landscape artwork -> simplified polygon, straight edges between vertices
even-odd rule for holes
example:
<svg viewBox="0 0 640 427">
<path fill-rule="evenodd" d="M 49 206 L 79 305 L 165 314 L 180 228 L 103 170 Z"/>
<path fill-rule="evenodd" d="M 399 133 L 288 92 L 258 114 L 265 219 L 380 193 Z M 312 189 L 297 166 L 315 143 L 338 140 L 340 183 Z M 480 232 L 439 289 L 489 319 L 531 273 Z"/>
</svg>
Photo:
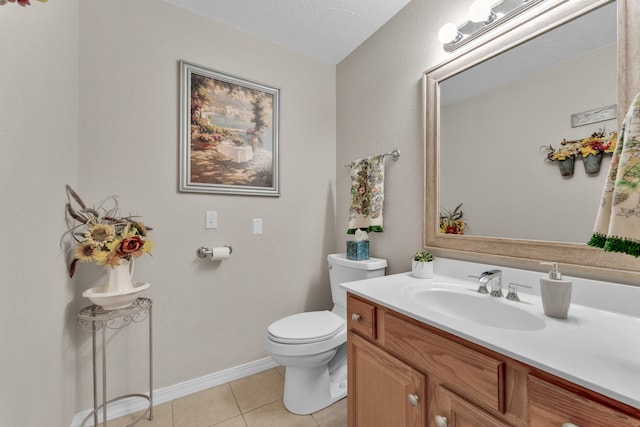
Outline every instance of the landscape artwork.
<svg viewBox="0 0 640 427">
<path fill-rule="evenodd" d="M 181 61 L 181 92 L 180 96 L 181 134 L 180 191 L 192 192 L 279 196 L 278 161 L 278 123 L 279 89 Z"/>
</svg>

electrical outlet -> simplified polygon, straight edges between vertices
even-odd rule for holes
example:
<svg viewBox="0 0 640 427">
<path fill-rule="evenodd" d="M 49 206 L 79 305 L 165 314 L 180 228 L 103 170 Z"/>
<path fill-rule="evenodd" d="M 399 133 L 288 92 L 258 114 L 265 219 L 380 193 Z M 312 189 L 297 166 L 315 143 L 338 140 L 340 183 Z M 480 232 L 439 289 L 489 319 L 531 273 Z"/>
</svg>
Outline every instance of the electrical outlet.
<svg viewBox="0 0 640 427">
<path fill-rule="evenodd" d="M 206 211 L 205 218 L 205 228 L 208 229 L 217 229 L 218 225 L 218 216 L 217 211 Z"/>
</svg>

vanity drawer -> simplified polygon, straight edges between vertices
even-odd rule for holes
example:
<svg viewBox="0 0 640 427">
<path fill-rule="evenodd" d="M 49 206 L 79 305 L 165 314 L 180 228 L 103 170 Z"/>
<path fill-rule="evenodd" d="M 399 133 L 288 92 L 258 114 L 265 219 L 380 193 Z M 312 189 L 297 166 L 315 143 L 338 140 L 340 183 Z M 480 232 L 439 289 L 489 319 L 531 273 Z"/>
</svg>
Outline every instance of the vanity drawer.
<svg viewBox="0 0 640 427">
<path fill-rule="evenodd" d="M 453 427 L 510 427 L 510 425 L 479 408 L 445 388 L 440 386 L 436 391 L 436 400 L 438 404 L 433 415 L 434 420 L 437 416 L 444 417 L 449 421 L 446 425 Z M 439 425 L 436 420 L 435 425 Z"/>
<path fill-rule="evenodd" d="M 621 427 L 640 426 L 640 420 L 579 395 L 529 374 L 528 379 L 529 409 L 529 426 L 562 426 L 567 424 L 582 427 Z"/>
<path fill-rule="evenodd" d="M 420 370 L 436 377 L 448 388 L 465 397 L 471 401 L 504 414 L 504 383 L 505 367 L 503 362 L 454 342 L 414 324 L 399 318 L 390 313 L 385 311 L 383 315 L 383 329 L 384 345 L 394 350 L 398 355 Z"/>
<path fill-rule="evenodd" d="M 366 337 L 376 339 L 376 309 L 375 305 L 357 298 L 350 294 L 349 293 L 347 301 L 347 320 L 349 329 L 357 332 Z"/>
</svg>

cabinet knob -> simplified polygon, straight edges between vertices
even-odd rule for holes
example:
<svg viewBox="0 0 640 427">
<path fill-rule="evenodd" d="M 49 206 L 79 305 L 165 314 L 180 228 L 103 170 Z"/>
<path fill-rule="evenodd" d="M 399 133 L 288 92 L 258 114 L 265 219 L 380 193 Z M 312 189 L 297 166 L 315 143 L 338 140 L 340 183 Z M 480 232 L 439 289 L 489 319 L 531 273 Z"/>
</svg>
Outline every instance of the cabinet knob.
<svg viewBox="0 0 640 427">
<path fill-rule="evenodd" d="M 434 418 L 435 423 L 437 427 L 447 427 L 448 423 L 447 418 L 442 416 L 436 415 Z"/>
<path fill-rule="evenodd" d="M 575 424 L 569 422 L 567 423 L 563 423 L 561 427 L 580 427 Z"/>
<path fill-rule="evenodd" d="M 359 314 L 355 313 L 353 313 L 351 317 L 352 321 L 357 322 L 361 319 L 361 316 Z"/>
<path fill-rule="evenodd" d="M 407 397 L 410 405 L 415 407 L 418 405 L 419 401 L 419 396 L 414 394 L 409 394 Z"/>
</svg>

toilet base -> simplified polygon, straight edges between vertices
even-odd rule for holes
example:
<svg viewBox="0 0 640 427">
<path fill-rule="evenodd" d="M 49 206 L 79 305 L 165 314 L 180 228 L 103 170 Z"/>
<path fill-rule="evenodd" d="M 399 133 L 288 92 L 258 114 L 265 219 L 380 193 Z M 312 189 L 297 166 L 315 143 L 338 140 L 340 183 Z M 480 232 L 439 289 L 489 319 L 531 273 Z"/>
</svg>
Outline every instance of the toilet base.
<svg viewBox="0 0 640 427">
<path fill-rule="evenodd" d="M 347 360 L 346 327 L 345 330 L 328 340 L 317 343 L 302 345 L 281 344 L 273 341 L 267 336 L 267 351 L 275 361 L 286 368 L 284 386 L 283 402 L 287 410 L 297 415 L 306 415 L 320 410 L 345 397 L 347 393 Z M 317 351 L 309 354 L 309 350 Z"/>
<path fill-rule="evenodd" d="M 298 415 L 307 415 L 323 409 L 341 399 L 347 396 L 347 368 L 345 362 L 342 367 L 331 372 L 327 365 L 315 368 L 304 368 L 286 367 L 284 394 L 283 399 L 284 405 L 288 411 Z"/>
</svg>

